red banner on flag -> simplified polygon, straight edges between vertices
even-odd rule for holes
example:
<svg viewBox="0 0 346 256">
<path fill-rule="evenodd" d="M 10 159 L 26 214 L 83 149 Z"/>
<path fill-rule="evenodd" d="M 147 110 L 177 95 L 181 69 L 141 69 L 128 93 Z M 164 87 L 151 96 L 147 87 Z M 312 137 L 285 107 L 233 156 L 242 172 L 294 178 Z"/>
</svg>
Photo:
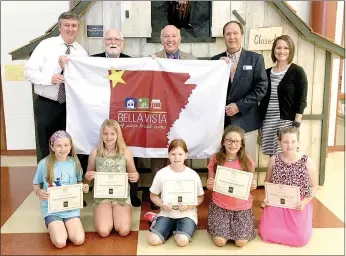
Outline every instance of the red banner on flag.
<svg viewBox="0 0 346 256">
<path fill-rule="evenodd" d="M 129 146 L 153 148 L 161 148 L 168 147 L 168 133 L 173 124 L 179 118 L 179 114 L 188 103 L 188 99 L 196 85 L 194 84 L 184 84 L 191 76 L 187 73 L 175 73 L 160 71 L 115 71 L 113 70 L 108 72 L 112 78 L 110 82 L 111 89 L 110 112 L 110 118 L 118 121 L 121 126 L 125 141 Z"/>
</svg>

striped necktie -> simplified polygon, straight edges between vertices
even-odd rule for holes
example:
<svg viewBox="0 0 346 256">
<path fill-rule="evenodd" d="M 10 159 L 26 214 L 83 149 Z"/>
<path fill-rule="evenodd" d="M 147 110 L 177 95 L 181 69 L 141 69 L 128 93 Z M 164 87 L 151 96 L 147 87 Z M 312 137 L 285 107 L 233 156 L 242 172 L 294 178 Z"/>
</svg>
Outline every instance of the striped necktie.
<svg viewBox="0 0 346 256">
<path fill-rule="evenodd" d="M 66 100 L 65 84 L 63 83 L 59 85 L 59 88 L 57 101 L 61 104 L 67 101 Z M 67 48 L 65 54 L 68 55 L 70 54 L 70 49 L 72 45 L 65 44 Z M 63 74 L 63 71 L 60 73 Z"/>
</svg>

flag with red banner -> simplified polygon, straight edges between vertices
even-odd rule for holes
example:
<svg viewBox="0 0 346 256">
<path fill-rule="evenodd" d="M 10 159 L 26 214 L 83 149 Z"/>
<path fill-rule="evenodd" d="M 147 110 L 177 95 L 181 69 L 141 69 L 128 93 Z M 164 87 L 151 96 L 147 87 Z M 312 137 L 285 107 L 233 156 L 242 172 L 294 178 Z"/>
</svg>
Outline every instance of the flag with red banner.
<svg viewBox="0 0 346 256">
<path fill-rule="evenodd" d="M 67 131 L 71 134 L 77 153 L 88 154 L 99 142 L 100 127 L 105 119 L 113 119 L 119 121 L 126 144 L 136 157 L 167 157 L 167 149 L 171 140 L 178 138 L 184 139 L 187 144 L 189 152 L 189 159 L 201 159 L 210 157 L 218 148 L 223 130 L 227 89 L 230 71 L 230 67 L 225 61 L 189 60 L 178 60 L 143 58 L 120 58 L 116 59 L 108 58 L 85 57 L 79 58 L 71 57 L 64 72 L 65 77 L 67 112 Z"/>
</svg>

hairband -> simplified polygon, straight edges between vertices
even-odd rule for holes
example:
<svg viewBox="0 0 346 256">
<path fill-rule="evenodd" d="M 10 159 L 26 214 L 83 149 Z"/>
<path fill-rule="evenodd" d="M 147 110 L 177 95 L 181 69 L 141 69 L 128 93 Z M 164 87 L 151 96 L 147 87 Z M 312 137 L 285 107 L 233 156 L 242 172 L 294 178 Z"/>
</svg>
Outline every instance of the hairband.
<svg viewBox="0 0 346 256">
<path fill-rule="evenodd" d="M 62 138 L 67 138 L 71 140 L 71 137 L 66 131 L 62 130 L 58 130 L 60 131 L 56 131 L 50 138 L 50 144 L 53 145 L 56 140 Z"/>
</svg>

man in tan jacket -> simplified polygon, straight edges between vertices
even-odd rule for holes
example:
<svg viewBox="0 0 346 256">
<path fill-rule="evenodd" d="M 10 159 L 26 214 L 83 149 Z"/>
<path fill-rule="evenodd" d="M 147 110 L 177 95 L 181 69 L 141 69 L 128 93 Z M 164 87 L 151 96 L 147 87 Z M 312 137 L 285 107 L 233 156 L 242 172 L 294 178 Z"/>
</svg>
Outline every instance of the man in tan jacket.
<svg viewBox="0 0 346 256">
<path fill-rule="evenodd" d="M 168 25 L 161 30 L 161 42 L 163 46 L 163 50 L 152 55 L 153 58 L 157 57 L 160 58 L 176 59 L 187 60 L 197 60 L 197 58 L 191 54 L 183 52 L 179 48 L 181 41 L 180 30 L 173 25 Z M 151 170 L 152 180 L 153 180 L 157 172 L 168 164 L 167 158 L 153 158 L 150 160 L 151 166 Z M 158 207 L 152 203 L 151 206 L 152 209 L 158 209 Z"/>
</svg>

